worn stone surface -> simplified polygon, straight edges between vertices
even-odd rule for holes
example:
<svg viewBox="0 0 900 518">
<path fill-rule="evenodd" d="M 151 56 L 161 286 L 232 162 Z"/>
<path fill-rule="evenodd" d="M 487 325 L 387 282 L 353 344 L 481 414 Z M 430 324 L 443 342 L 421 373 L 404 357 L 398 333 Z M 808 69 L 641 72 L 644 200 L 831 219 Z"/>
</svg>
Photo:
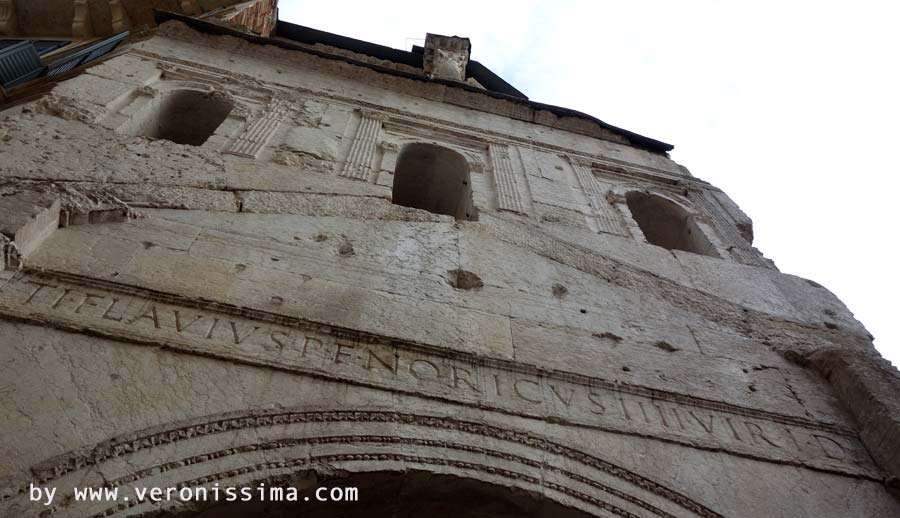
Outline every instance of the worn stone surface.
<svg viewBox="0 0 900 518">
<path fill-rule="evenodd" d="M 28 483 L 57 487 L 68 496 L 74 485 L 236 485 L 278 481 L 352 480 L 415 492 L 423 472 L 453 500 L 467 487 L 492 489 L 487 515 L 513 516 L 512 508 L 542 500 L 540 516 L 879 517 L 898 515 L 900 503 L 891 493 L 900 472 L 900 375 L 876 353 L 866 330 L 834 295 L 813 281 L 780 273 L 752 245 L 752 222 L 725 196 L 664 155 L 629 145 L 628 137 L 582 119 L 560 120 L 527 104 L 428 78 L 425 71 L 327 47 L 286 49 L 259 45 L 235 36 L 210 36 L 171 21 L 124 53 L 60 84 L 47 95 L 0 114 L 0 243 L 6 269 L 0 270 L 0 432 L 0 516 L 38 516 L 45 509 L 28 501 Z M 441 146 L 457 165 L 474 215 L 464 219 L 431 211 L 393 203 L 397 170 L 409 166 L 408 144 Z M 223 119 L 199 146 L 152 137 L 161 101 L 186 89 L 228 107 Z M 638 191 L 679 214 L 702 250 L 668 250 L 645 218 L 635 218 L 627 202 Z M 76 503 L 60 496 L 51 509 L 60 516 L 148 516 L 178 505 Z M 234 516 L 198 507 L 196 516 Z M 289 516 L 286 508 L 269 510 L 271 516 Z"/>
</svg>

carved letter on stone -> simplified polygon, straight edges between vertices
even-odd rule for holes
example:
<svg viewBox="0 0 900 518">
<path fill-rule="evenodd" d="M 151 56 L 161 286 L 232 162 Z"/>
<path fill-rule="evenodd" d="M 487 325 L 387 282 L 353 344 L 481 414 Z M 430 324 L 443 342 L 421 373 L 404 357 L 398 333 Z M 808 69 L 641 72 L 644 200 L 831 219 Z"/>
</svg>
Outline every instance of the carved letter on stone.
<svg viewBox="0 0 900 518">
<path fill-rule="evenodd" d="M 599 227 L 598 231 L 620 235 L 626 235 L 621 221 L 614 209 L 610 204 L 595 177 L 588 163 L 570 157 L 570 161 L 575 172 L 578 182 L 588 201 Z"/>
<path fill-rule="evenodd" d="M 245 126 L 244 130 L 237 136 L 225 152 L 236 155 L 252 158 L 256 158 L 280 123 L 287 115 L 287 105 L 284 101 L 276 100 L 271 102 L 264 112 L 260 114 L 257 118 Z"/>
<path fill-rule="evenodd" d="M 375 155 L 377 142 L 382 128 L 382 121 L 373 114 L 363 112 L 362 116 L 348 156 L 340 176 L 358 180 L 368 181 L 372 171 L 372 163 Z"/>
<path fill-rule="evenodd" d="M 389 344 L 356 333 L 340 337 L 320 324 L 296 319 L 273 323 L 261 312 L 212 304 L 198 306 L 194 300 L 168 295 L 164 298 L 129 286 L 100 284 L 22 273 L 5 282 L 0 293 L 0 317 L 77 332 L 171 348 L 176 351 L 260 366 L 277 365 L 296 373 L 401 393 L 417 392 L 418 396 L 530 417 L 553 417 L 564 422 L 706 448 L 754 458 L 791 463 L 802 457 L 804 465 L 871 477 L 880 476 L 853 429 L 796 416 L 779 414 L 657 390 L 652 395 L 630 390 L 623 391 L 618 383 L 568 372 L 550 373 L 510 360 L 483 360 L 472 354 L 453 359 L 421 345 L 396 342 Z"/>
<path fill-rule="evenodd" d="M 489 146 L 489 152 L 493 169 L 495 183 L 498 195 L 498 209 L 525 214 L 526 212 L 523 200 L 521 196 L 517 179 L 510 159 L 508 145 L 490 143 Z"/>
</svg>

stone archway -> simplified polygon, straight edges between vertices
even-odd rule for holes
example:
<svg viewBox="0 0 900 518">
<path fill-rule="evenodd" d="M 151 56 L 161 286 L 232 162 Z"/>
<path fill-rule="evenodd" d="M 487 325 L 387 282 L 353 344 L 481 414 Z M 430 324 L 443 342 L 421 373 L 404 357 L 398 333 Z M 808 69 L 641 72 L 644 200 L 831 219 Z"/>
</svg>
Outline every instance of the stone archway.
<svg viewBox="0 0 900 518">
<path fill-rule="evenodd" d="M 299 501 L 294 503 L 249 502 L 219 504 L 197 511 L 190 510 L 169 513 L 166 518 L 242 518 L 250 516 L 264 518 L 336 518 L 405 517 L 452 518 L 590 518 L 588 514 L 565 506 L 536 494 L 476 480 L 448 475 L 438 475 L 424 471 L 412 470 L 407 472 L 382 472 L 354 474 L 318 480 L 322 487 L 358 489 L 360 497 L 357 502 L 318 501 L 313 489 L 300 492 Z"/>
<path fill-rule="evenodd" d="M 501 491 L 539 495 L 547 506 L 570 509 L 573 515 L 674 518 L 722 518 L 719 514 L 680 493 L 616 464 L 533 433 L 449 417 L 400 412 L 395 410 L 302 410 L 245 411 L 205 417 L 121 436 L 41 463 L 19 481 L 17 492 L 0 502 L 0 515 L 31 517 L 47 511 L 75 518 L 118 516 L 146 517 L 173 516 L 221 518 L 213 513 L 214 505 L 171 501 L 155 502 L 131 500 L 113 505 L 107 502 L 73 504 L 64 492 L 75 485 L 113 486 L 130 495 L 135 487 L 256 487 L 261 483 L 271 485 L 297 484 L 298 477 L 313 476 L 306 489 L 331 479 L 357 480 L 362 484 L 386 483 L 392 476 L 420 472 L 442 481 L 454 479 L 466 481 L 460 487 L 483 497 Z M 53 507 L 40 509 L 30 505 L 26 495 L 29 479 L 62 492 Z M 516 508 L 518 500 L 506 498 L 507 510 Z M 231 506 L 218 509 L 227 518 Z"/>
</svg>

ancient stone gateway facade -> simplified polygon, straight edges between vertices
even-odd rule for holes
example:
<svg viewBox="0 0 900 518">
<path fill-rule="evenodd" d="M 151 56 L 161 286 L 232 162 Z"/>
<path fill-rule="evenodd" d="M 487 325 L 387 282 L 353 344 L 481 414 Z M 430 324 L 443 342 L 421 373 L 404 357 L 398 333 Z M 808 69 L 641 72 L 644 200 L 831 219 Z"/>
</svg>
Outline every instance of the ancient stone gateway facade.
<svg viewBox="0 0 900 518">
<path fill-rule="evenodd" d="M 400 51 L 269 19 L 275 2 L 258 1 L 199 15 L 203 3 L 182 2 L 182 14 L 156 11 L 154 29 L 137 31 L 101 58 L 57 79 L 47 76 L 8 90 L 0 117 L 0 403 L 0 517 L 454 516 L 629 517 L 896 516 L 900 450 L 899 374 L 879 357 L 866 330 L 830 292 L 812 281 L 781 273 L 752 246 L 752 223 L 727 196 L 667 157 L 671 146 L 567 109 L 535 103 L 471 58 L 466 38 L 429 35 L 423 48 Z M 119 19 L 149 19 L 138 3 L 109 2 Z M 82 501 L 76 488 L 118 489 L 118 498 Z M 25 4 L 5 2 L 20 10 L 6 27 L 27 25 Z M 140 488 L 172 489 L 164 498 L 138 498 Z"/>
</svg>

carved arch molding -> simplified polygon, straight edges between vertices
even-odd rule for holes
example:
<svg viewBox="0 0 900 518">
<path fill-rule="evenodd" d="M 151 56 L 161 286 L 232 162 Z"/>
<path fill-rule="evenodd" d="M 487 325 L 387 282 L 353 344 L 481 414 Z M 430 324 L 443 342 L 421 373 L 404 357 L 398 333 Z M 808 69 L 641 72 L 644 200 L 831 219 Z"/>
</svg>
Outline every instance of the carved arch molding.
<svg viewBox="0 0 900 518">
<path fill-rule="evenodd" d="M 325 469 L 352 473 L 421 471 L 456 476 L 541 495 L 563 505 L 592 515 L 631 518 L 722 518 L 719 514 L 680 493 L 601 458 L 527 432 L 446 417 L 384 410 L 287 410 L 277 409 L 221 414 L 130 433 L 47 460 L 33 467 L 29 476 L 16 481 L 0 502 L 0 516 L 61 516 L 82 517 L 159 515 L 160 505 L 134 500 L 117 504 L 74 502 L 64 497 L 74 486 L 147 487 L 242 486 L 283 479 L 300 472 Z M 52 508 L 38 509 L 28 501 L 28 484 L 59 488 Z"/>
</svg>

